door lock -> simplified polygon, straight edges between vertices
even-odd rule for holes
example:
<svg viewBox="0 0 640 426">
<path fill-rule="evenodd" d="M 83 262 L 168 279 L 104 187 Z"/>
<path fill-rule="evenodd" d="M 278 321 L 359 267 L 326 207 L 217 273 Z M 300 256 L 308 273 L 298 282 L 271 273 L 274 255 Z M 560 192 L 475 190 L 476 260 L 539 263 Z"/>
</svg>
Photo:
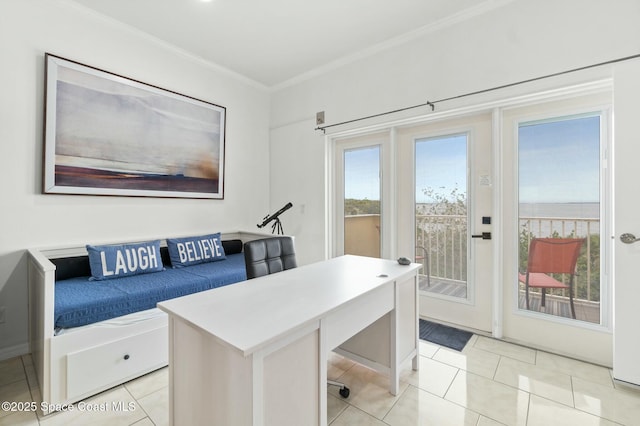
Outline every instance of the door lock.
<svg viewBox="0 0 640 426">
<path fill-rule="evenodd" d="M 482 232 L 481 234 L 477 234 L 470 236 L 473 238 L 481 238 L 484 240 L 490 240 L 492 239 L 491 232 Z"/>
</svg>

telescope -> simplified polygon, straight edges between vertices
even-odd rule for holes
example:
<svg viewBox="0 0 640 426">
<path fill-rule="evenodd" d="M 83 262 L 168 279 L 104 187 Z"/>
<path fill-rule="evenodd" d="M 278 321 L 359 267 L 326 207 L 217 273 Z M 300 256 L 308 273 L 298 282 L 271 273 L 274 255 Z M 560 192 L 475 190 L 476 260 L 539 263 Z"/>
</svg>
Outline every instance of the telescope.
<svg viewBox="0 0 640 426">
<path fill-rule="evenodd" d="M 283 234 L 283 229 L 279 217 L 284 212 L 292 207 L 292 203 L 288 201 L 288 203 L 275 213 L 274 214 L 265 216 L 262 223 L 257 225 L 258 228 L 262 228 L 272 221 L 275 221 L 272 227 L 272 235 L 277 230 L 279 234 Z"/>
</svg>

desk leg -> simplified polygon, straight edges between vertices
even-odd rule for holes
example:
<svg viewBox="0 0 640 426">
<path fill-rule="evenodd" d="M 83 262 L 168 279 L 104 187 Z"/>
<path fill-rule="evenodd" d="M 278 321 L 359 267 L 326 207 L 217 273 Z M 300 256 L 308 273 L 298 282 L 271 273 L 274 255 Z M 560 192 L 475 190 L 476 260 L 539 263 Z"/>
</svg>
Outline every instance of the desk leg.
<svg viewBox="0 0 640 426">
<path fill-rule="evenodd" d="M 415 317 L 414 321 L 415 327 L 415 349 L 416 353 L 412 360 L 412 368 L 415 372 L 419 370 L 419 350 L 420 346 L 419 329 L 419 278 L 416 274 L 414 281 L 414 289 L 413 291 L 415 299 L 414 312 Z"/>
<path fill-rule="evenodd" d="M 174 350 L 174 346 L 171 344 L 174 340 L 174 320 L 172 316 L 169 316 L 168 318 L 169 344 L 168 371 L 169 381 L 168 379 L 169 384 L 168 388 L 169 392 L 169 402 L 168 406 L 169 412 L 169 426 L 175 426 L 176 424 L 174 417 L 174 406 L 173 402 L 175 398 L 174 397 L 174 356 L 173 354 Z"/>
<path fill-rule="evenodd" d="M 264 422 L 263 420 L 264 408 L 264 359 L 262 351 L 259 351 L 251 356 L 252 366 L 252 380 L 253 384 L 252 389 L 252 426 L 263 426 Z"/>
<path fill-rule="evenodd" d="M 395 308 L 390 313 L 390 331 L 389 335 L 390 341 L 389 340 L 390 356 L 390 393 L 395 396 L 398 395 L 399 389 L 399 367 L 398 363 L 400 358 L 399 354 L 398 339 L 399 334 L 397 316 L 397 303 Z M 398 287 L 396 282 L 396 302 L 398 299 Z"/>
<path fill-rule="evenodd" d="M 413 370 L 418 370 L 419 366 L 419 336 L 418 315 L 419 309 L 418 302 L 418 280 L 417 274 L 409 279 L 401 282 L 395 281 L 395 299 L 394 308 L 390 313 L 389 343 L 390 353 L 390 393 L 395 396 L 399 391 L 399 378 L 401 365 L 412 355 L 412 366 Z"/>
<path fill-rule="evenodd" d="M 327 332 L 326 319 L 321 319 L 320 322 L 318 339 L 319 343 L 319 369 L 318 367 L 319 380 L 319 426 L 326 426 L 328 421 L 327 416 L 327 377 L 328 355 L 329 350 L 327 340 Z"/>
</svg>

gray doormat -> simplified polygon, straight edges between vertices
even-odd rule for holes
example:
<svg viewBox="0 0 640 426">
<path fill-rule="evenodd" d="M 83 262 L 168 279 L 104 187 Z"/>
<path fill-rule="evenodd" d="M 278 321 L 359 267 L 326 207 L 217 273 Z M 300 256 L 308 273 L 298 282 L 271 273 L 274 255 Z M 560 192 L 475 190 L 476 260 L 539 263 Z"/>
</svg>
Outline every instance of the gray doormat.
<svg viewBox="0 0 640 426">
<path fill-rule="evenodd" d="M 462 350 L 473 334 L 473 333 L 466 331 L 420 319 L 419 322 L 419 333 L 420 339 L 427 341 L 459 351 Z"/>
</svg>

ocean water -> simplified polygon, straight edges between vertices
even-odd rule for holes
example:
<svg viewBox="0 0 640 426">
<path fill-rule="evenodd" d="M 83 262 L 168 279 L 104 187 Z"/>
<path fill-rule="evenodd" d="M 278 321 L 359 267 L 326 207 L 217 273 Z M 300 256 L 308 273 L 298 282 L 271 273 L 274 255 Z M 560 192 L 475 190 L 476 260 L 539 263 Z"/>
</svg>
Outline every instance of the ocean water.
<svg viewBox="0 0 640 426">
<path fill-rule="evenodd" d="M 533 217 L 566 218 L 599 219 L 600 211 L 600 203 L 521 203 L 519 206 L 519 217 Z"/>
<path fill-rule="evenodd" d="M 599 203 L 521 203 L 519 206 L 520 230 L 526 229 L 538 237 L 546 237 L 550 236 L 555 232 L 562 236 L 572 236 L 585 237 L 589 235 L 600 233 L 600 228 L 599 211 L 600 207 Z"/>
</svg>

